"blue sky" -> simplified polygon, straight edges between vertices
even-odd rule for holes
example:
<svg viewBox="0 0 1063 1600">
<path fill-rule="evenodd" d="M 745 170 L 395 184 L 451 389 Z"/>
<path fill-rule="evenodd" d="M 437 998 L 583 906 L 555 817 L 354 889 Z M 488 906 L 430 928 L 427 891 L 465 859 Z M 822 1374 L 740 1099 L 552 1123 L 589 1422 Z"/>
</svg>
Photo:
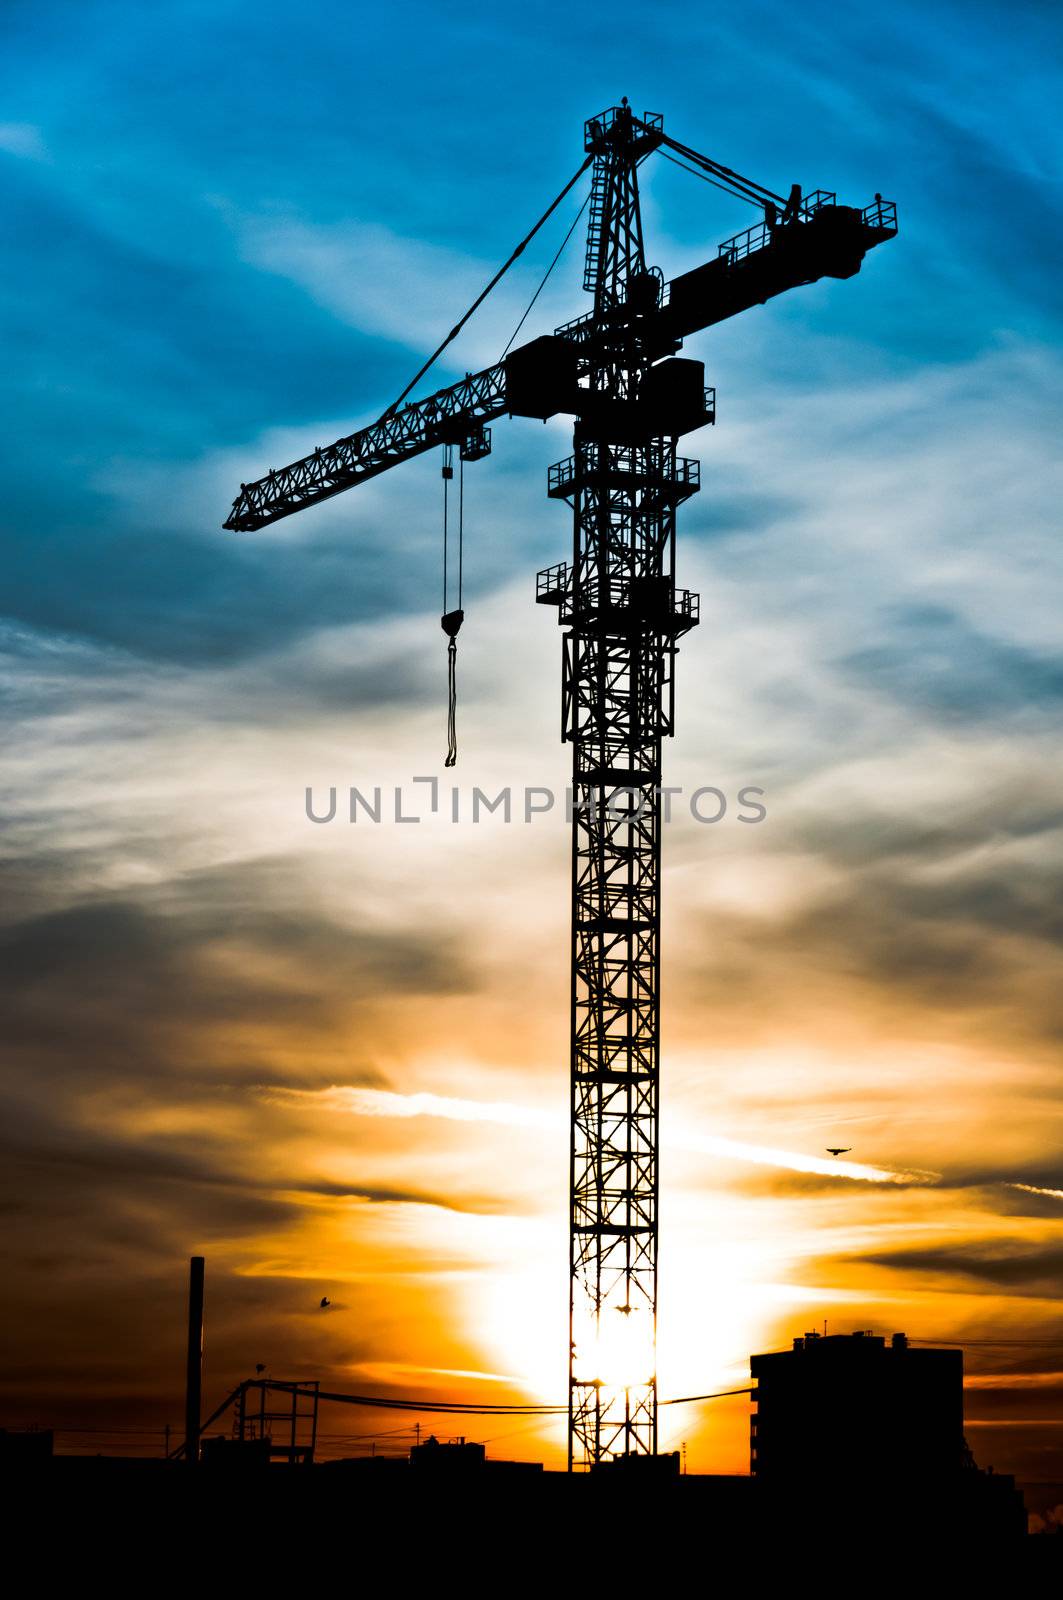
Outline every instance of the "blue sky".
<svg viewBox="0 0 1063 1600">
<path fill-rule="evenodd" d="M 579 161 L 582 118 L 627 91 L 637 105 L 662 110 L 675 133 L 780 189 L 795 179 L 865 201 L 876 188 L 900 200 L 904 241 L 852 295 L 820 291 L 771 312 L 772 331 L 751 353 L 745 328 L 725 329 L 706 352 L 726 406 L 768 380 L 801 387 L 833 360 L 886 376 L 920 364 L 970 359 L 1010 338 L 1050 341 L 1057 335 L 1061 213 L 1051 187 L 1059 159 L 1051 14 L 1038 7 L 844 7 L 751 5 L 703 18 L 680 6 L 604 11 L 542 7 L 524 24 L 508 8 L 400 5 L 391 9 L 222 5 L 9 4 L 3 76 L 8 263 L 2 312 L 9 359 L 10 579 L 24 614 L 76 631 L 84 625 L 148 653 L 181 649 L 166 608 L 175 583 L 201 596 L 205 616 L 190 634 L 187 661 L 254 646 L 275 624 L 270 574 L 190 520 L 161 477 L 149 528 L 98 485 L 99 469 L 124 458 L 178 465 L 224 448 L 249 451 L 269 427 L 305 425 L 308 444 L 322 421 L 367 416 L 393 396 L 435 337 Z M 656 179 L 662 256 L 687 260 L 746 220 L 741 210 L 667 167 Z M 427 247 L 437 251 L 429 301 L 405 325 L 396 293 Z M 340 604 L 308 572 L 297 579 L 309 602 L 328 611 Z M 231 603 L 250 580 L 241 618 Z M 38 561 L 50 556 L 43 594 Z"/>
<path fill-rule="evenodd" d="M 682 651 L 674 781 L 765 784 L 772 820 L 760 830 L 678 830 L 667 842 L 666 1036 L 675 1115 L 749 1148 L 816 1150 L 852 1128 L 869 1163 L 930 1177 L 892 1191 L 797 1184 L 789 1169 L 673 1160 L 674 1275 L 738 1309 L 709 1350 L 684 1353 L 662 1321 L 676 1393 L 731 1380 L 733 1359 L 832 1315 L 934 1335 L 1017 1325 L 1061 1334 L 1046 1285 L 1059 1264 L 1058 985 L 1060 614 L 1060 16 L 1040 4 L 566 7 L 158 4 L 7 2 L 0 70 L 5 479 L 2 656 L 7 711 L 3 906 L 12 1151 L 31 1175 L 14 1199 L 23 1227 L 13 1260 L 28 1319 L 4 1331 L 41 1407 L 70 1384 L 62 1327 L 85 1328 L 84 1414 L 103 1396 L 162 1418 L 158 1370 L 114 1354 L 77 1253 L 131 1298 L 146 1281 L 165 1299 L 174 1261 L 205 1248 L 232 1312 L 216 1343 L 216 1385 L 242 1374 L 241 1318 L 255 1317 L 286 1361 L 346 1382 L 381 1380 L 380 1349 L 402 1352 L 386 1382 L 487 1368 L 536 1393 L 538 1367 L 508 1331 L 507 1225 L 563 1300 L 563 1155 L 454 1114 L 384 1113 L 407 1093 L 537 1108 L 564 1097 L 565 828 L 338 833 L 305 824 L 304 785 L 388 782 L 442 757 L 438 469 L 428 458 L 254 537 L 220 530 L 237 485 L 379 414 L 581 161 L 583 119 L 626 94 L 681 139 L 784 193 L 794 180 L 862 205 L 878 190 L 898 202 L 901 233 L 852 280 L 804 289 L 689 343 L 719 389 L 719 425 L 684 446 L 703 461 L 703 492 L 680 515 L 679 580 L 701 590 L 703 624 Z M 563 782 L 556 709 L 558 641 L 530 601 L 533 571 L 566 551 L 565 515 L 544 498 L 546 465 L 569 451 L 566 424 L 498 423 L 491 460 L 469 472 L 468 606 L 461 656 L 463 781 Z M 672 277 L 750 220 L 742 208 L 663 163 L 644 173 L 648 253 Z M 497 357 L 578 206 L 575 195 L 439 367 L 439 384 Z M 1043 1423 L 1063 1414 L 1063 1376 L 989 1374 L 1006 1459 L 1046 1472 Z M 576 241 L 526 326 L 530 337 L 585 309 Z M 357 1326 L 307 1320 L 304 1278 L 350 1281 Z M 693 1462 L 741 1463 L 746 1419 L 739 1409 Z M 432 1259 L 466 1273 L 460 1308 L 441 1319 Z M 380 1263 L 410 1257 L 402 1295 Z M 145 1349 L 167 1338 L 139 1311 Z M 340 1136 L 334 1107 L 363 1106 Z"/>
</svg>

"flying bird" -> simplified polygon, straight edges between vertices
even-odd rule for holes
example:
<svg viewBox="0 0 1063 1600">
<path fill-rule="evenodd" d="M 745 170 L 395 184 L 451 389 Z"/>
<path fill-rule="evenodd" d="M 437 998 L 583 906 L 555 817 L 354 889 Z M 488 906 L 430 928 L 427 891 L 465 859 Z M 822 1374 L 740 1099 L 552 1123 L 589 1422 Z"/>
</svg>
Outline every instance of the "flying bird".
<svg viewBox="0 0 1063 1600">
<path fill-rule="evenodd" d="M 327 1296 L 322 1296 L 320 1303 L 320 1308 L 324 1309 L 329 1307 L 332 1304 Z"/>
<path fill-rule="evenodd" d="M 265 1364 L 257 1363 L 255 1367 L 256 1376 L 264 1373 L 266 1369 Z"/>
<path fill-rule="evenodd" d="M 828 1153 L 835 1157 L 839 1157 L 841 1154 L 850 1153 L 852 1147 L 826 1147 Z"/>
</svg>

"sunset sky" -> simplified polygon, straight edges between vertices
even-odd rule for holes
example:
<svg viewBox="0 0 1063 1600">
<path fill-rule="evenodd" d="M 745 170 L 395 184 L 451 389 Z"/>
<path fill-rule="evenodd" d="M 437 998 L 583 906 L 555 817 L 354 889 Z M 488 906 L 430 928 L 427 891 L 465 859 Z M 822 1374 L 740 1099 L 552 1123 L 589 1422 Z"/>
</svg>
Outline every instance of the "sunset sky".
<svg viewBox="0 0 1063 1600">
<path fill-rule="evenodd" d="M 187 1256 L 207 1256 L 206 1407 L 254 1369 L 394 1396 L 563 1402 L 567 1359 L 568 835 L 562 805 L 533 820 L 345 821 L 345 792 L 443 778 L 446 647 L 438 625 L 441 489 L 435 454 L 257 535 L 220 530 L 239 484 L 379 416 L 582 160 L 582 120 L 627 95 L 682 140 L 785 194 L 795 180 L 864 206 L 877 190 L 899 203 L 900 233 L 849 282 L 823 281 L 687 343 L 718 388 L 718 424 L 684 443 L 702 462 L 702 493 L 679 512 L 679 582 L 701 593 L 702 624 L 683 645 L 667 783 L 765 790 L 765 822 L 698 824 L 681 804 L 665 832 L 660 1392 L 666 1398 L 743 1386 L 749 1356 L 818 1326 L 968 1342 L 968 1439 L 981 1465 L 1063 1479 L 1063 1157 L 1060 1153 L 1061 566 L 1061 17 L 1038 3 L 827 4 L 504 6 L 217 0 L 6 0 L 0 25 L 4 398 L 2 1054 L 5 1314 L 0 1321 L 0 1423 L 139 1430 L 180 1424 Z M 533 602 L 535 569 L 567 555 L 568 513 L 545 496 L 547 466 L 570 452 L 570 423 L 498 422 L 493 456 L 467 470 L 466 619 L 459 646 L 459 790 L 564 786 L 558 628 Z M 642 173 L 648 256 L 670 277 L 702 261 L 754 214 L 662 161 Z M 439 366 L 436 387 L 496 360 L 580 206 L 578 190 Z M 661 1410 L 661 1447 L 687 1442 L 690 1470 L 745 1471 L 749 1404 L 743 1398 Z M 502 1455 L 561 1461 L 563 1423 L 473 1419 L 450 1423 Z M 528 338 L 585 310 L 580 230 L 525 325 Z M 336 1453 L 411 1419 L 357 1412 L 325 1419 Z M 341 790 L 336 822 L 307 821 L 306 786 Z M 132 1431 L 99 1447 L 161 1450 L 159 1436 Z"/>
</svg>

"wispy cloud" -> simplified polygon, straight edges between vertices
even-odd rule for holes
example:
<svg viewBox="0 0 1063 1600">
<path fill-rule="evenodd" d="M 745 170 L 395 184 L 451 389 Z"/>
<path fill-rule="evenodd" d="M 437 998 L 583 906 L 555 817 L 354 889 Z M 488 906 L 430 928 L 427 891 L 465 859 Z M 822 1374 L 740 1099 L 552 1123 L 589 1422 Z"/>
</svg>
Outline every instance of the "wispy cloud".
<svg viewBox="0 0 1063 1600">
<path fill-rule="evenodd" d="M 364 333 L 391 340 L 427 357 L 487 284 L 517 239 L 497 241 L 498 261 L 476 260 L 464 251 L 400 235 L 384 225 L 359 218 L 321 226 L 292 214 L 243 215 L 228 205 L 219 209 L 235 232 L 242 259 L 255 268 L 290 280 L 336 317 Z M 484 367 L 497 361 L 536 286 L 529 272 L 517 268 L 478 312 L 443 359 L 437 374 L 425 378 L 420 393 L 444 385 L 446 370 L 458 366 Z M 563 317 L 556 284 L 537 303 L 537 319 L 549 325 Z M 445 302 L 439 290 L 446 284 Z"/>
<path fill-rule="evenodd" d="M 439 283 L 446 282 L 453 289 L 455 306 L 464 298 L 469 302 L 489 275 L 487 268 L 454 251 L 399 236 L 381 224 L 363 221 L 321 227 L 290 216 L 233 218 L 243 257 L 255 267 L 290 278 L 334 314 L 362 329 L 416 348 L 435 345 L 447 330 L 440 327 Z"/>
<path fill-rule="evenodd" d="M 0 124 L 0 151 L 29 160 L 43 161 L 49 158 L 44 139 L 40 128 L 31 123 L 6 122 Z"/>
<path fill-rule="evenodd" d="M 337 1086 L 311 1091 L 282 1086 L 261 1091 L 274 1103 L 342 1112 L 355 1116 L 405 1119 L 421 1117 L 548 1131 L 556 1134 L 568 1124 L 562 1116 L 544 1109 L 503 1102 L 482 1102 L 422 1092 L 410 1096 L 382 1090 Z M 819 1157 L 678 1128 L 666 1119 L 662 1126 L 662 1144 L 675 1149 L 704 1154 L 722 1160 L 769 1166 L 833 1178 L 882 1183 L 932 1182 L 936 1174 L 896 1172 L 859 1163 Z"/>
</svg>

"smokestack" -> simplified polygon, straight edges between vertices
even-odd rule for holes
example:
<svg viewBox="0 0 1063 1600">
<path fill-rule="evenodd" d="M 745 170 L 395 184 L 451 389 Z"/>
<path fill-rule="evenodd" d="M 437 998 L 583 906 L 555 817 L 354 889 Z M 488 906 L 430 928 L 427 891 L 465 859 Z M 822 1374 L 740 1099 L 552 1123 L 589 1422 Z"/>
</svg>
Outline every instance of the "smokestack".
<svg viewBox="0 0 1063 1600">
<path fill-rule="evenodd" d="M 205 1259 L 199 1255 L 190 1258 L 188 1332 L 186 1381 L 185 1458 L 190 1463 L 197 1463 L 199 1459 L 203 1341 L 203 1320 Z"/>
</svg>

